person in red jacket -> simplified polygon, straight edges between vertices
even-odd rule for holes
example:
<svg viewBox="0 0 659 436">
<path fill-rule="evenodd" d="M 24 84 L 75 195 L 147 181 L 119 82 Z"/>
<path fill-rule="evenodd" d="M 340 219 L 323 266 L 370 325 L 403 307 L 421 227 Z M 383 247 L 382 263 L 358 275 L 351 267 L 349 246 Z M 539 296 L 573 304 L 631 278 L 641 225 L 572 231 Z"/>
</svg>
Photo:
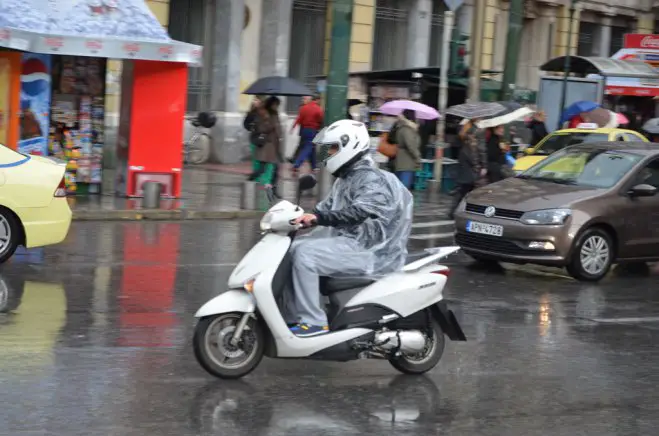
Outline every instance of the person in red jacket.
<svg viewBox="0 0 659 436">
<path fill-rule="evenodd" d="M 324 117 L 323 111 L 318 102 L 318 96 L 312 97 L 304 97 L 304 104 L 300 109 L 298 116 L 292 128 L 293 130 L 296 126 L 300 126 L 300 146 L 293 167 L 293 172 L 296 174 L 300 167 L 305 161 L 309 161 L 313 170 L 317 169 L 315 149 L 312 141 L 322 126 Z"/>
</svg>

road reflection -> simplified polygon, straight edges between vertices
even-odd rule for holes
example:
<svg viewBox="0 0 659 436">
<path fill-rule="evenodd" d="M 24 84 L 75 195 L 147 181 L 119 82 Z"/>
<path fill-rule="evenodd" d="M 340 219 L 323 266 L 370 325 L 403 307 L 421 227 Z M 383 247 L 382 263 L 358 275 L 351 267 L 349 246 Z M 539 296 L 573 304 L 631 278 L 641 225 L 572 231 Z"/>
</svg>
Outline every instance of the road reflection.
<svg viewBox="0 0 659 436">
<path fill-rule="evenodd" d="M 442 408 L 439 389 L 432 378 L 401 376 L 385 380 L 357 382 L 353 379 L 350 384 L 336 383 L 309 383 L 290 385 L 257 386 L 245 381 L 214 382 L 199 391 L 191 403 L 190 420 L 194 431 L 201 435 L 240 434 L 283 435 L 305 435 L 313 434 L 336 435 L 378 434 L 383 431 L 401 430 L 415 432 L 433 425 L 441 416 L 443 424 L 450 422 L 452 413 L 450 408 Z"/>
</svg>

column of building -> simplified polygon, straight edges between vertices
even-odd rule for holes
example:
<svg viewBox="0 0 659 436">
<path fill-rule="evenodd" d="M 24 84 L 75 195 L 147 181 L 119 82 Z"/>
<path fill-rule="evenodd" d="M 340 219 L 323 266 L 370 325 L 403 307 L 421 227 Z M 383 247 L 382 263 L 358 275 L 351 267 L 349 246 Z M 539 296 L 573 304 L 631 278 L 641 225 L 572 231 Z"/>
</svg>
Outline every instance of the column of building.
<svg viewBox="0 0 659 436">
<path fill-rule="evenodd" d="M 481 66 L 483 70 L 492 69 L 494 60 L 494 52 L 496 32 L 496 25 L 495 27 L 496 18 L 499 7 L 499 0 L 486 0 L 486 5 L 483 26 L 483 35 L 482 58 Z M 504 38 L 507 36 L 501 34 L 499 37 Z"/>
<path fill-rule="evenodd" d="M 578 44 L 579 27 L 581 10 L 578 6 L 574 13 L 572 22 L 570 24 L 570 10 L 569 6 L 562 6 L 557 13 L 556 22 L 556 36 L 553 50 L 553 54 L 555 57 L 567 55 L 568 51 L 568 45 L 569 31 L 571 26 L 571 40 L 569 44 L 569 50 L 570 54 L 575 55 Z"/>
<path fill-rule="evenodd" d="M 653 13 L 642 13 L 638 15 L 636 25 L 635 33 L 642 34 L 650 34 L 654 33 L 655 17 Z"/>
<path fill-rule="evenodd" d="M 612 33 L 611 29 L 612 23 L 612 16 L 605 15 L 601 18 L 598 39 L 598 44 L 596 50 L 596 55 L 602 57 L 609 57 L 611 48 L 611 41 Z"/>
<path fill-rule="evenodd" d="M 373 41 L 375 19 L 375 0 L 354 0 L 351 34 L 350 61 L 350 72 L 370 71 L 372 63 Z M 325 39 L 325 54 L 324 58 L 325 66 L 324 70 L 327 72 L 329 67 L 329 56 L 331 44 L 332 15 L 331 12 L 331 0 L 327 4 L 326 30 Z"/>
<path fill-rule="evenodd" d="M 429 63 L 431 34 L 432 30 L 432 19 L 433 5 L 431 0 L 411 0 L 410 11 L 408 17 L 408 25 L 406 59 L 406 65 L 408 68 L 421 67 L 426 67 Z"/>
</svg>

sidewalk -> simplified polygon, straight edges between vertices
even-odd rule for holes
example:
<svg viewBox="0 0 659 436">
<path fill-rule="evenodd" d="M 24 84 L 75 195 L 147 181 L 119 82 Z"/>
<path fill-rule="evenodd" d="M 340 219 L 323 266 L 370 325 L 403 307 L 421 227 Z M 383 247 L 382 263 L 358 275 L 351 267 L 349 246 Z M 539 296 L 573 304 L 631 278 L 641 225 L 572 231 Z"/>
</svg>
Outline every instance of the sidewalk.
<svg viewBox="0 0 659 436">
<path fill-rule="evenodd" d="M 160 209 L 141 209 L 141 198 L 129 199 L 115 197 L 114 192 L 106 192 L 101 196 L 75 197 L 69 198 L 74 220 L 186 220 L 215 219 L 260 218 L 269 206 L 264 191 L 260 189 L 257 194 L 258 211 L 241 209 L 241 201 L 243 190 L 243 183 L 251 170 L 249 162 L 232 165 L 207 164 L 195 167 L 187 167 L 183 172 L 182 198 L 173 200 L 162 200 Z M 435 195 L 431 200 L 426 193 L 416 193 L 415 198 L 415 216 L 422 220 L 445 218 L 450 198 L 444 195 Z M 295 181 L 287 174 L 281 173 L 280 192 L 284 198 L 293 199 L 295 194 Z M 308 207 L 316 200 L 306 195 L 302 203 Z M 112 178 L 114 175 L 112 170 L 105 170 L 105 177 Z"/>
</svg>

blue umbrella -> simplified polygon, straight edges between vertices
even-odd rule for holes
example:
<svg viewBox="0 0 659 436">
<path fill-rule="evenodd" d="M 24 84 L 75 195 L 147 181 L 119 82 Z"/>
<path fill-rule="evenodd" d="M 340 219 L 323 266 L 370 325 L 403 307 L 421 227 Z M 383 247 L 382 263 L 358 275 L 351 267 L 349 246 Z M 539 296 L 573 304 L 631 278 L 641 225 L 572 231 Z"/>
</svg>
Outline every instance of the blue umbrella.
<svg viewBox="0 0 659 436">
<path fill-rule="evenodd" d="M 561 123 L 568 121 L 572 118 L 580 114 L 585 112 L 589 112 L 600 107 L 601 105 L 595 102 L 589 101 L 579 101 L 572 104 L 567 108 L 563 112 L 561 118 Z"/>
</svg>

